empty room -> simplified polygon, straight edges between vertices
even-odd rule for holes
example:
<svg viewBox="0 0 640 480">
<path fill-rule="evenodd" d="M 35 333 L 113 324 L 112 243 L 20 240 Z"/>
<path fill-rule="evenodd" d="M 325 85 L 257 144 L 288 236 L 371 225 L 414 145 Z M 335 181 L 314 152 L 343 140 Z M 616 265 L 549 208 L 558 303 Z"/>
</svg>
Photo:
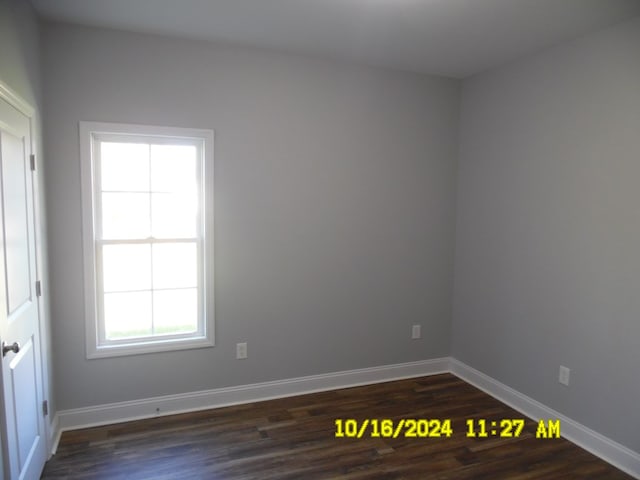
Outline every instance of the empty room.
<svg viewBox="0 0 640 480">
<path fill-rule="evenodd" d="M 67 479 L 449 479 L 640 479 L 640 0 L 0 0 L 0 438 L 0 480 Z"/>
</svg>

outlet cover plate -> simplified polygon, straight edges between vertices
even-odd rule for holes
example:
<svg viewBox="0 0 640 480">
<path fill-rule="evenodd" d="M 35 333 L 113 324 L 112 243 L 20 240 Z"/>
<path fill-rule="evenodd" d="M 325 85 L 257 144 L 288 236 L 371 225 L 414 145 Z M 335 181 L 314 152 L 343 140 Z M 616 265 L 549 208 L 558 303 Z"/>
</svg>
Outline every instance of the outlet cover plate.
<svg viewBox="0 0 640 480">
<path fill-rule="evenodd" d="M 411 338 L 414 339 L 420 339 L 421 337 L 421 325 L 417 324 L 412 326 L 412 334 Z"/>
<path fill-rule="evenodd" d="M 558 378 L 559 383 L 564 384 L 562 385 L 568 386 L 569 384 L 570 373 L 570 369 L 564 366 L 560 366 L 559 369 L 559 380 Z"/>
</svg>

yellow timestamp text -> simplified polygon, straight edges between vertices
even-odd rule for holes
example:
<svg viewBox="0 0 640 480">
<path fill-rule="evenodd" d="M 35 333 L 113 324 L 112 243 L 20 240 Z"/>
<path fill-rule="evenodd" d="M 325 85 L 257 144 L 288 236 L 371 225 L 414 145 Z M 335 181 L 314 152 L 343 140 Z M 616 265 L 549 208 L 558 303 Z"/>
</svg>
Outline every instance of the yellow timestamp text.
<svg viewBox="0 0 640 480">
<path fill-rule="evenodd" d="M 466 433 L 466 437 L 472 437 L 485 438 L 489 437 L 512 438 L 518 437 L 522 434 L 525 424 L 525 420 L 521 418 L 519 419 L 503 419 L 497 420 L 475 419 L 467 419 L 466 424 L 467 428 Z M 535 435 L 535 438 L 541 439 L 556 438 L 560 438 L 560 420 L 544 420 L 539 420 Z"/>
<path fill-rule="evenodd" d="M 354 419 L 335 419 L 335 438 L 362 438 L 366 436 L 373 438 L 395 438 L 402 437 L 409 438 L 450 437 L 453 433 L 450 419 L 397 419 L 399 420 L 387 419 L 365 419 L 361 421 Z"/>
<path fill-rule="evenodd" d="M 378 438 L 450 438 L 454 432 L 451 419 L 415 419 L 411 418 L 391 419 L 335 419 L 335 438 L 361 438 L 365 437 Z M 475 418 L 465 419 L 466 425 L 465 433 L 467 438 L 516 438 L 522 436 L 525 426 L 525 419 L 518 418 L 491 420 Z M 560 420 L 546 420 L 542 419 L 538 421 L 535 438 L 542 439 L 560 438 Z"/>
<path fill-rule="evenodd" d="M 482 438 L 491 436 L 495 436 L 503 438 L 515 437 L 519 437 L 525 425 L 525 419 L 503 419 L 496 421 L 489 421 L 485 419 L 467 419 L 466 422 L 467 427 L 466 436 L 469 437 L 477 437 Z"/>
</svg>

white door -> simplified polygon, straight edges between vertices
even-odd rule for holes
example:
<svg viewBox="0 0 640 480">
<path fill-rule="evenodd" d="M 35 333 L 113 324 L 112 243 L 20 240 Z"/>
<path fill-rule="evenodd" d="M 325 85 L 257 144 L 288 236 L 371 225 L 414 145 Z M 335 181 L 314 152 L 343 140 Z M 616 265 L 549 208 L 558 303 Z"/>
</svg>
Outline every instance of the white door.
<svg viewBox="0 0 640 480">
<path fill-rule="evenodd" d="M 38 302 L 36 295 L 36 254 L 33 194 L 33 175 L 30 168 L 31 136 L 30 119 L 6 101 L 0 97 L 0 342 L 2 346 L 1 370 L 2 390 L 0 401 L 1 428 L 5 479 L 39 479 L 46 457 L 45 423 L 42 406 L 43 392 Z"/>
</svg>

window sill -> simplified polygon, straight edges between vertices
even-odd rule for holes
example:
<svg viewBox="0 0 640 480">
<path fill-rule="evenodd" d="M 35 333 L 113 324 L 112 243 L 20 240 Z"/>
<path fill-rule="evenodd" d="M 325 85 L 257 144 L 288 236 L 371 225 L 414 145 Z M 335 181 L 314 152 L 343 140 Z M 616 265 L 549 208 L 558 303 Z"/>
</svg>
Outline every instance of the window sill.
<svg viewBox="0 0 640 480">
<path fill-rule="evenodd" d="M 211 339 L 204 337 L 198 338 L 160 340 L 151 342 L 135 343 L 99 346 L 91 351 L 87 351 L 87 359 L 93 359 L 114 357 L 138 355 L 142 354 L 162 352 L 192 349 L 210 348 L 214 346 L 214 342 Z"/>
</svg>

